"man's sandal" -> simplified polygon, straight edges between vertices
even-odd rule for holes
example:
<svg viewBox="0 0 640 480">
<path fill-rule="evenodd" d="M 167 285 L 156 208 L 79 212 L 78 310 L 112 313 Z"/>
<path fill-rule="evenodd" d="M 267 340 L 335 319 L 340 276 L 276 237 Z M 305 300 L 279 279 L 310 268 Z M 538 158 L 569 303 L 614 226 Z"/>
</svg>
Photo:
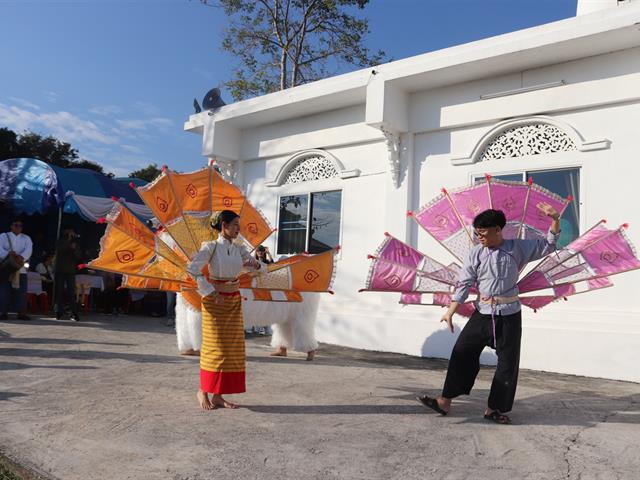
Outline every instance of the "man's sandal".
<svg viewBox="0 0 640 480">
<path fill-rule="evenodd" d="M 496 410 L 495 410 L 489 414 L 484 414 L 484 419 L 492 421 L 498 424 L 506 425 L 511 424 L 511 420 L 507 415 L 503 414 Z"/>
<path fill-rule="evenodd" d="M 446 416 L 448 412 L 442 409 L 438 404 L 437 399 L 425 395 L 416 397 L 418 401 L 422 403 L 425 406 L 433 410 L 441 415 Z"/>
</svg>

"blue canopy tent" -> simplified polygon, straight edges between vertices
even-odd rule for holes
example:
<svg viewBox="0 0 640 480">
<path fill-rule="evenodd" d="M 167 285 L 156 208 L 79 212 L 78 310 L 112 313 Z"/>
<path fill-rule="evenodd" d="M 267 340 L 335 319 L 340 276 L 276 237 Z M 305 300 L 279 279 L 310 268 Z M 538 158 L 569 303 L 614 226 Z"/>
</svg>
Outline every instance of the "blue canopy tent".
<svg viewBox="0 0 640 480">
<path fill-rule="evenodd" d="M 104 216 L 112 209 L 115 200 L 123 202 L 139 217 L 144 220 L 152 217 L 151 211 L 145 206 L 139 196 L 129 185 L 132 179 L 113 179 L 94 171 L 86 169 L 67 169 L 50 165 L 36 159 L 21 158 L 0 161 L 0 201 L 8 205 L 16 214 L 25 213 L 29 215 L 36 213 L 44 214 L 52 208 L 61 208 L 64 213 L 77 214 L 89 221 L 95 221 Z M 142 181 L 135 179 L 135 184 L 140 185 Z"/>
</svg>

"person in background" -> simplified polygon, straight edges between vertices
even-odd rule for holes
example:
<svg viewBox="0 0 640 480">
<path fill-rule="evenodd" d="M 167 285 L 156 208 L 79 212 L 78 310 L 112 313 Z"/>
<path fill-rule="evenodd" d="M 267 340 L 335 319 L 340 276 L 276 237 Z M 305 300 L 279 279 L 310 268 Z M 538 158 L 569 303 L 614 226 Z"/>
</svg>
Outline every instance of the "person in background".
<svg viewBox="0 0 640 480">
<path fill-rule="evenodd" d="M 274 263 L 273 258 L 268 248 L 262 245 L 257 247 L 254 255 L 255 259 L 259 261 L 264 264 L 270 264 Z"/>
<path fill-rule="evenodd" d="M 56 319 L 61 319 L 64 312 L 64 294 L 66 293 L 68 299 L 71 312 L 71 320 L 75 321 L 79 321 L 78 311 L 76 297 L 76 280 L 77 266 L 82 260 L 82 253 L 78 243 L 78 237 L 73 228 L 70 227 L 63 230 L 63 234 L 57 244 L 56 253 L 56 259 L 54 273 L 55 289 Z"/>
<path fill-rule="evenodd" d="M 35 271 L 40 274 L 42 281 L 42 288 L 46 293 L 49 300 L 53 299 L 53 283 L 54 279 L 53 266 L 54 255 L 52 253 L 48 253 L 44 252 L 43 260 L 36 266 Z"/>
<path fill-rule="evenodd" d="M 14 302 L 19 320 L 30 320 L 26 313 L 27 305 L 27 285 L 28 287 L 27 275 L 28 261 L 32 254 L 32 241 L 30 237 L 22 233 L 23 227 L 23 222 L 17 217 L 11 224 L 10 231 L 0 235 L 0 262 L 11 256 L 15 267 L 19 267 L 9 275 L 7 279 L 0 280 L 0 319 L 5 320 L 8 318 L 8 314 L 12 293 L 14 294 Z"/>
<path fill-rule="evenodd" d="M 98 275 L 102 276 L 104 289 L 100 295 L 102 311 L 106 315 L 111 315 L 116 313 L 115 301 L 116 291 L 116 286 L 115 273 L 104 271 L 98 271 Z"/>
<path fill-rule="evenodd" d="M 176 304 L 176 292 L 166 292 L 166 315 L 167 319 L 165 325 L 168 326 L 175 326 L 175 318 L 176 314 L 175 310 Z"/>
<path fill-rule="evenodd" d="M 33 246 L 30 261 L 31 270 L 35 271 L 36 267 L 44 261 L 45 257 L 50 249 L 47 248 L 45 236 L 42 231 L 38 231 L 32 238 Z"/>
<path fill-rule="evenodd" d="M 263 246 L 265 245 L 261 245 L 256 248 L 254 258 L 263 264 L 267 265 L 274 263 L 274 261 L 268 247 Z M 261 335 L 272 335 L 272 330 L 268 325 L 263 327 L 253 327 L 250 329 L 244 331 L 250 333 L 258 333 Z"/>
</svg>

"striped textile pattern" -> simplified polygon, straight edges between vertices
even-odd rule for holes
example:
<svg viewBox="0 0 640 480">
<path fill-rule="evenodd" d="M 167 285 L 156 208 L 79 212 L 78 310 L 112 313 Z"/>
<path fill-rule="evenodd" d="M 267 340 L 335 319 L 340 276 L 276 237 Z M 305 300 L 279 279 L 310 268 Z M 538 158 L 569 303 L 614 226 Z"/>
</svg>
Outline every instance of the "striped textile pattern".
<svg viewBox="0 0 640 480">
<path fill-rule="evenodd" d="M 201 377 L 201 389 L 206 392 L 218 394 L 228 394 L 245 392 L 245 363 L 246 357 L 241 297 L 239 293 L 211 295 L 202 298 L 202 343 L 200 361 Z"/>
</svg>

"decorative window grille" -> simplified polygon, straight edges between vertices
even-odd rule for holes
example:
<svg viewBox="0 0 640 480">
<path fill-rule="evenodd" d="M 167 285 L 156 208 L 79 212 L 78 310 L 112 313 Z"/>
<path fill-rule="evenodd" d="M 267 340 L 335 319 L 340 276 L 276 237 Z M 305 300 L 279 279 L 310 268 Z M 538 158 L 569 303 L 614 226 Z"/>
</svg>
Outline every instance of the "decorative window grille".
<svg viewBox="0 0 640 480">
<path fill-rule="evenodd" d="M 541 123 L 527 124 L 508 129 L 502 132 L 485 147 L 480 156 L 479 161 L 496 160 L 506 158 L 513 158 L 525 156 L 577 150 L 576 145 L 566 133 L 552 125 Z"/>
<path fill-rule="evenodd" d="M 295 164 L 288 172 L 282 184 L 291 184 L 330 178 L 338 177 L 339 174 L 334 164 L 326 158 L 320 155 L 314 155 L 302 159 Z"/>
</svg>

